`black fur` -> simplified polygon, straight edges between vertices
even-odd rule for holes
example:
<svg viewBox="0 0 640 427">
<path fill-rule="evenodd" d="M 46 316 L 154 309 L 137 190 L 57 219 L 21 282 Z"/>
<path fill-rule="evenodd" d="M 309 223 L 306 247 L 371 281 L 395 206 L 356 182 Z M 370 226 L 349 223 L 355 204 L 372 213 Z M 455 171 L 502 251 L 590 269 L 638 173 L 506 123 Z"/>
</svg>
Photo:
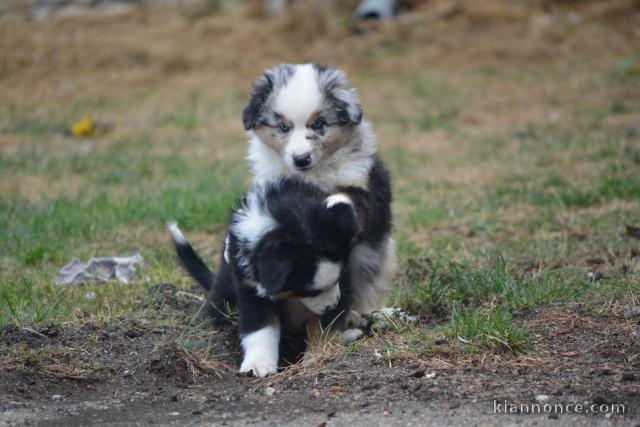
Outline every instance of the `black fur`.
<svg viewBox="0 0 640 427">
<path fill-rule="evenodd" d="M 289 294 L 288 298 L 313 297 L 321 292 L 311 287 L 318 263 L 321 259 L 342 263 L 343 267 L 339 281 L 341 296 L 336 307 L 323 314 L 322 323 L 328 325 L 336 322 L 349 306 L 350 282 L 348 259 L 358 227 L 352 207 L 346 204 L 337 204 L 328 209 L 324 200 L 329 195 L 315 186 L 294 178 L 287 178 L 268 185 L 264 189 L 258 190 L 260 201 L 277 226 L 262 237 L 249 252 L 242 249 L 249 243 L 234 232 L 234 225 L 239 219 L 241 207 L 232 214 L 228 242 L 229 264 L 222 255 L 217 276 L 210 271 L 188 243 L 174 240 L 176 251 L 186 269 L 207 291 L 207 299 L 210 304 L 209 312 L 218 321 L 225 320 L 224 308 L 227 303 L 238 307 L 240 320 L 239 329 L 241 336 L 262 328 L 277 316 L 283 325 L 291 324 L 285 299 L 279 299 L 277 295 L 285 292 Z M 260 283 L 267 293 L 263 296 L 256 290 L 255 283 Z M 210 284 L 215 275 L 215 283 Z"/>
<path fill-rule="evenodd" d="M 255 83 L 250 97 L 250 101 L 243 111 L 242 117 L 245 130 L 250 130 L 255 128 L 265 103 L 271 93 L 272 93 L 274 85 L 273 77 L 269 72 L 265 72 L 261 78 Z"/>
<path fill-rule="evenodd" d="M 392 194 L 390 176 L 382 161 L 376 156 L 373 166 L 370 170 L 366 190 L 361 188 L 353 187 L 338 187 L 337 191 L 348 195 L 353 200 L 358 220 L 359 230 L 356 239 L 358 243 L 366 243 L 373 247 L 377 247 L 390 234 L 392 227 L 392 214 L 391 210 Z"/>
<path fill-rule="evenodd" d="M 210 291 L 215 281 L 215 275 L 207 266 L 188 242 L 179 242 L 174 240 L 177 254 L 183 266 L 188 272 L 205 290 Z"/>
</svg>

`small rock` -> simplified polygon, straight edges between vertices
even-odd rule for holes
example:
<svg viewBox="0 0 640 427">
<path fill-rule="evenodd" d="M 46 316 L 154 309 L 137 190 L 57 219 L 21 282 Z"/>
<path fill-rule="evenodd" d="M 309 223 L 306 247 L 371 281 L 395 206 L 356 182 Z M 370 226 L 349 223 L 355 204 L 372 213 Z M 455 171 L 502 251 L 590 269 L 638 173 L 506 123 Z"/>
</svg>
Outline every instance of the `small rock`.
<svg viewBox="0 0 640 427">
<path fill-rule="evenodd" d="M 327 417 L 330 418 L 331 418 L 335 416 L 337 411 L 335 410 L 332 411 L 328 413 L 327 412 Z"/>
<path fill-rule="evenodd" d="M 538 395 L 535 397 L 536 401 L 543 403 L 548 401 L 550 398 L 550 396 L 548 395 L 540 394 L 542 395 Z"/>
<path fill-rule="evenodd" d="M 331 393 L 335 393 L 334 394 L 342 392 L 344 390 L 343 387 L 342 387 L 338 385 L 332 385 L 330 388 Z"/>
<path fill-rule="evenodd" d="M 613 373 L 611 369 L 607 368 L 604 368 L 600 370 L 598 374 L 601 376 L 607 376 L 612 374 Z"/>
<path fill-rule="evenodd" d="M 61 400 L 62 399 L 62 395 L 57 394 L 53 394 L 55 395 L 52 395 L 52 400 L 57 401 Z"/>
<path fill-rule="evenodd" d="M 425 371 L 423 370 L 417 370 L 411 374 L 412 377 L 417 378 L 421 378 L 425 376 Z"/>
<path fill-rule="evenodd" d="M 576 357 L 580 355 L 580 353 L 576 351 L 568 351 L 560 354 L 561 356 L 566 357 Z"/>
<path fill-rule="evenodd" d="M 635 381 L 635 377 L 634 373 L 628 372 L 624 372 L 621 377 L 621 381 Z"/>
<path fill-rule="evenodd" d="M 640 306 L 633 306 L 635 307 L 630 307 L 625 309 L 624 313 L 624 317 L 628 318 L 638 316 L 640 316 Z"/>
<path fill-rule="evenodd" d="M 385 411 L 384 410 L 382 414 L 384 417 L 388 417 L 392 414 L 388 411 L 386 410 Z"/>
<path fill-rule="evenodd" d="M 436 378 L 437 374 L 435 372 L 431 372 L 431 373 L 425 375 L 425 379 L 432 379 Z"/>
<path fill-rule="evenodd" d="M 264 391 L 267 396 L 272 396 L 274 395 L 276 391 L 275 388 L 271 387 L 266 387 Z"/>
<path fill-rule="evenodd" d="M 628 238 L 629 237 L 637 239 L 640 239 L 640 227 L 635 226 L 627 225 L 625 230 L 625 234 Z"/>
</svg>

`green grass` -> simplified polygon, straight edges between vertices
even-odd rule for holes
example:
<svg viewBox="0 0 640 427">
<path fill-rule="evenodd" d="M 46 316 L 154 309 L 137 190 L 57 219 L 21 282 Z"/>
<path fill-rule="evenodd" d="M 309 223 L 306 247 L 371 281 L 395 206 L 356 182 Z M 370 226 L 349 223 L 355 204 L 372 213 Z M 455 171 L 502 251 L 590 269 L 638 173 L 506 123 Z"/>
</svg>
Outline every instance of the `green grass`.
<svg viewBox="0 0 640 427">
<path fill-rule="evenodd" d="M 512 314 L 506 307 L 499 307 L 492 311 L 477 309 L 469 310 L 455 306 L 452 311 L 450 323 L 446 326 L 445 331 L 450 338 L 459 340 L 464 344 L 468 344 L 467 350 L 475 347 L 496 347 L 516 353 L 527 349 L 526 340 L 530 332 L 528 328 L 515 323 Z"/>
<path fill-rule="evenodd" d="M 492 347 L 513 352 L 530 351 L 527 318 L 543 307 L 562 310 L 576 302 L 599 313 L 638 302 L 640 291 L 637 241 L 623 234 L 624 227 L 640 223 L 640 156 L 637 119 L 629 119 L 640 110 L 636 97 L 623 95 L 637 87 L 638 54 L 610 59 L 611 69 L 604 73 L 589 62 L 574 74 L 571 87 L 566 84 L 566 63 L 512 64 L 482 62 L 475 72 L 442 71 L 436 61 L 420 70 L 389 70 L 390 63 L 423 52 L 386 40 L 369 61 L 385 61 L 385 67 L 354 66 L 349 78 L 358 85 L 366 114 L 379 136 L 381 154 L 393 174 L 398 249 L 401 271 L 389 301 L 438 324 L 429 328 L 405 326 L 394 332 L 408 337 L 410 351 L 423 352 L 435 334 L 443 333 L 466 350 L 479 351 Z M 177 265 L 164 230 L 165 220 L 176 219 L 211 262 L 218 250 L 229 212 L 248 183 L 248 169 L 243 158 L 246 145 L 239 115 L 249 91 L 248 82 L 228 75 L 214 91 L 195 90 L 193 80 L 176 85 L 174 96 L 154 96 L 154 88 L 143 88 L 139 97 L 106 94 L 79 97 L 68 104 L 38 108 L 3 108 L 0 130 L 0 324 L 59 323 L 93 320 L 107 321 L 145 313 L 155 285 L 172 282 L 183 288 L 192 285 Z M 137 249 L 144 255 L 145 268 L 132 284 L 92 284 L 81 287 L 58 287 L 52 283 L 58 269 L 72 259 L 106 255 L 128 255 Z M 70 123 L 85 115 L 110 118 L 115 130 L 99 139 L 75 139 L 65 135 Z M 184 349 L 210 348 L 198 322 L 192 319 L 178 340 Z M 395 343 L 389 341 L 385 348 L 393 355 Z M 590 280 L 588 272 L 599 273 L 599 280 Z"/>
</svg>

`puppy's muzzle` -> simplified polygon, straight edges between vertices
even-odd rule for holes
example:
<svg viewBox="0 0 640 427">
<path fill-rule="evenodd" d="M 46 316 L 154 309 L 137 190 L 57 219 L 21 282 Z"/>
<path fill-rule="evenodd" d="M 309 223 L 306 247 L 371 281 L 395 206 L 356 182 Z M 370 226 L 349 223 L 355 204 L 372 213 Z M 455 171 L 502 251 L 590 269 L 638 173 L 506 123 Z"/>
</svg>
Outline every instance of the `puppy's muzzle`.
<svg viewBox="0 0 640 427">
<path fill-rule="evenodd" d="M 294 165 L 297 169 L 302 170 L 308 169 L 311 165 L 312 162 L 310 153 L 307 153 L 299 155 L 294 155 L 293 157 L 293 161 Z"/>
</svg>

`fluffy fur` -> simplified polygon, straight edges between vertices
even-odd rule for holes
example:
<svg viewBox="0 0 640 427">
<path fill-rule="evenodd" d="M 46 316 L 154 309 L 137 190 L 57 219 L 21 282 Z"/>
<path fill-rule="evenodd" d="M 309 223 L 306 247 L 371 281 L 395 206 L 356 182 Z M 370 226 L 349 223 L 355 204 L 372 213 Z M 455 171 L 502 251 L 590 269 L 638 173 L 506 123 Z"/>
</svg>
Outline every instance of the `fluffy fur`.
<svg viewBox="0 0 640 427">
<path fill-rule="evenodd" d="M 240 370 L 262 376 L 277 372 L 281 327 L 301 329 L 312 315 L 319 315 L 325 326 L 341 321 L 350 305 L 351 292 L 349 266 L 349 254 L 358 228 L 351 200 L 346 196 L 335 197 L 310 184 L 294 177 L 254 186 L 231 216 L 227 239 L 217 276 L 211 272 L 190 245 L 175 223 L 168 224 L 178 256 L 189 273 L 207 289 L 211 315 L 219 319 L 224 318 L 223 310 L 226 304 L 236 305 L 239 311 L 239 331 L 244 355 Z"/>
<path fill-rule="evenodd" d="M 252 168 L 254 186 L 282 177 L 295 176 L 318 186 L 328 193 L 340 193 L 353 201 L 359 225 L 356 244 L 349 261 L 352 278 L 353 296 L 351 308 L 361 313 L 367 313 L 381 308 L 397 269 L 394 243 L 391 237 L 392 218 L 391 211 L 391 188 L 389 174 L 377 154 L 376 141 L 370 126 L 363 118 L 363 110 L 353 89 L 349 87 L 345 75 L 340 71 L 329 67 L 310 64 L 284 64 L 268 70 L 255 82 L 249 102 L 243 113 L 243 124 L 249 135 L 249 151 L 247 156 Z"/>
</svg>

